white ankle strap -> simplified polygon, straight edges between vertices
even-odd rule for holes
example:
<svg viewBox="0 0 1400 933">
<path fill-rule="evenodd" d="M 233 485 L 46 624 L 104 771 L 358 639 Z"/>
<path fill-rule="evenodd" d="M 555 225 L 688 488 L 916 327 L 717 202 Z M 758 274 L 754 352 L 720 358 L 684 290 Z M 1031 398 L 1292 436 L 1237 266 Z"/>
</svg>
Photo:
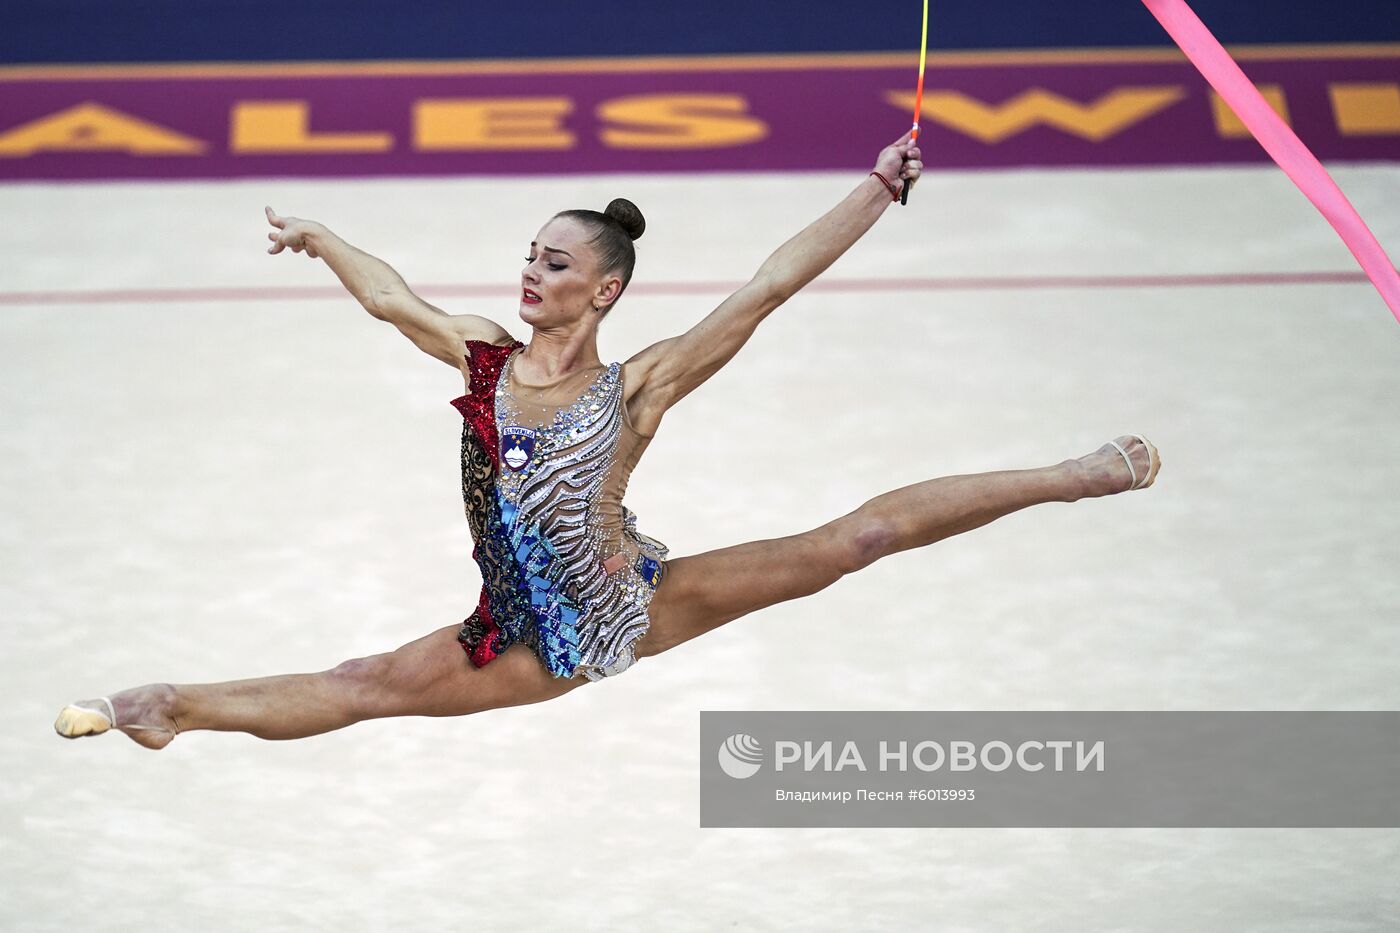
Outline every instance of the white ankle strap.
<svg viewBox="0 0 1400 933">
<path fill-rule="evenodd" d="M 1116 441 L 1111 440 L 1109 443 L 1122 455 L 1129 468 L 1132 479 L 1129 490 L 1137 488 L 1137 478 L 1135 469 L 1130 458 L 1122 446 L 1118 445 Z"/>
<path fill-rule="evenodd" d="M 1139 440 L 1148 454 L 1148 465 L 1147 474 L 1144 475 L 1143 482 L 1145 483 L 1152 472 L 1153 460 L 1152 453 L 1153 449 L 1151 445 L 1142 435 L 1134 434 L 1132 436 Z"/>
</svg>

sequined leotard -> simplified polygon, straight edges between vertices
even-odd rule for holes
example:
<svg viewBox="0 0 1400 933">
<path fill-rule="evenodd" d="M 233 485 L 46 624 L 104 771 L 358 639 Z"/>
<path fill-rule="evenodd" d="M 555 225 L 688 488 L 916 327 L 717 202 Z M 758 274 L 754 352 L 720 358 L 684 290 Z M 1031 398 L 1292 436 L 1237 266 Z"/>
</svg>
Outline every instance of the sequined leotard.
<svg viewBox="0 0 1400 933">
<path fill-rule="evenodd" d="M 556 678 L 582 675 L 593 681 L 622 672 L 634 662 L 634 645 L 649 627 L 648 607 L 665 573 L 666 546 L 636 530 L 636 516 L 620 502 L 628 477 L 650 439 L 632 429 L 623 400 L 622 366 L 618 362 L 573 374 L 548 386 L 525 386 L 514 377 L 513 359 L 523 344 L 515 340 L 502 346 L 467 340 L 471 393 L 451 401 L 464 417 L 461 452 L 463 496 L 483 582 L 477 609 L 464 623 L 458 638 L 474 665 L 483 666 L 518 641 L 528 645 Z"/>
</svg>

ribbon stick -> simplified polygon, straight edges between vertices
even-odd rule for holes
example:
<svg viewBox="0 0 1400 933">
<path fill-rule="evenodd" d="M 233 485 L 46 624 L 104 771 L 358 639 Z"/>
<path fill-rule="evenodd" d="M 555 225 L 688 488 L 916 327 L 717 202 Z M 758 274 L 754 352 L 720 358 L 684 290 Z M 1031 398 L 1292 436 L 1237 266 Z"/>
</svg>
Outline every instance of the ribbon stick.
<svg viewBox="0 0 1400 933">
<path fill-rule="evenodd" d="M 1320 162 L 1272 108 L 1184 0 L 1143 0 L 1145 5 L 1197 69 L 1228 104 L 1264 149 L 1337 231 L 1396 318 L 1400 322 L 1400 276 L 1371 231 Z"/>
<path fill-rule="evenodd" d="M 911 143 L 917 143 L 922 97 L 926 59 L 928 15 L 928 0 L 924 0 L 921 33 L 921 45 L 919 61 L 918 78 L 913 119 Z M 901 195 L 901 205 L 907 205 L 910 187 L 910 181 L 905 179 Z"/>
</svg>

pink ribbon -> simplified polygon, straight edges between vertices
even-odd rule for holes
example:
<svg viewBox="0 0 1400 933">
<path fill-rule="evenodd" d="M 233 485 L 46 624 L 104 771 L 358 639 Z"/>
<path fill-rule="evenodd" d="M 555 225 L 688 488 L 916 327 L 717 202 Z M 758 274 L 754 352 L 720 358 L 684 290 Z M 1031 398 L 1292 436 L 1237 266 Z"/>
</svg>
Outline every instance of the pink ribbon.
<svg viewBox="0 0 1400 933">
<path fill-rule="evenodd" d="M 1337 231 L 1396 318 L 1400 322 L 1400 275 L 1364 221 L 1317 159 L 1272 108 L 1184 0 L 1143 0 L 1145 5 L 1207 81 L 1217 91 L 1270 156 Z"/>
</svg>

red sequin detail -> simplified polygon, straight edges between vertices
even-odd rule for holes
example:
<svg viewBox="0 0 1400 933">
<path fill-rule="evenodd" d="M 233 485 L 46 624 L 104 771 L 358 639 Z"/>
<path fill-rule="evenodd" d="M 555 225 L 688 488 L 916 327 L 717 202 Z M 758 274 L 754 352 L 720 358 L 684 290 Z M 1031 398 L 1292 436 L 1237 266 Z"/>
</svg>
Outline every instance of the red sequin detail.
<svg viewBox="0 0 1400 933">
<path fill-rule="evenodd" d="M 495 395 L 500 373 L 511 352 L 524 345 L 517 340 L 503 347 L 476 340 L 465 340 L 472 392 L 450 401 L 471 426 L 474 435 L 490 458 L 493 470 L 499 471 L 499 447 L 495 416 Z M 462 645 L 472 663 L 479 668 L 498 657 L 492 646 L 500 630 L 490 614 L 486 586 L 482 587 L 475 616 L 482 626 L 482 635 L 473 647 L 463 640 Z M 479 515 L 473 523 L 475 528 L 483 527 L 486 517 Z M 474 546 L 472 554 L 474 560 L 478 559 L 479 541 Z"/>
<path fill-rule="evenodd" d="M 476 614 L 478 618 L 485 626 L 485 633 L 474 649 L 467 644 L 463 642 L 462 647 L 475 667 L 479 668 L 493 660 L 498 656 L 492 647 L 496 635 L 500 630 L 492 618 L 489 609 L 487 592 L 483 586 Z"/>
<path fill-rule="evenodd" d="M 491 458 L 493 466 L 499 470 L 498 436 L 495 421 L 495 393 L 501 370 L 510 353 L 524 344 L 517 341 L 505 346 L 499 346 L 476 340 L 466 340 L 466 344 L 471 352 L 465 355 L 470 373 L 472 392 L 452 400 L 451 404 L 470 422 L 476 435 Z"/>
</svg>

